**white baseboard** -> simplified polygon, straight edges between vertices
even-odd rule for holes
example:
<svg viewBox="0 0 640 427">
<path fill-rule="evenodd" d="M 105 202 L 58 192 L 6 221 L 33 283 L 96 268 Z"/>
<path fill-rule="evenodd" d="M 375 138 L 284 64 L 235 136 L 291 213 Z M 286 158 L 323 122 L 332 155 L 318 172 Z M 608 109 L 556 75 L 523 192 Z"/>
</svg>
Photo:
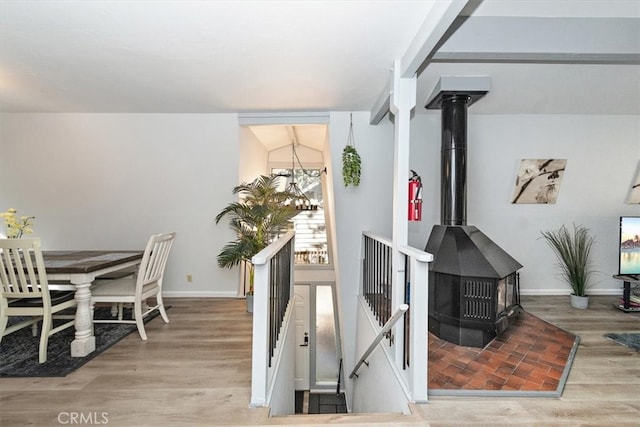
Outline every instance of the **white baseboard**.
<svg viewBox="0 0 640 427">
<path fill-rule="evenodd" d="M 549 296 L 566 295 L 570 295 L 571 291 L 570 290 L 548 289 L 520 289 L 520 294 L 524 296 Z M 613 289 L 592 289 L 588 291 L 588 295 L 597 296 L 595 295 L 616 296 L 621 296 L 622 292 L 622 288 L 617 288 Z"/>
</svg>

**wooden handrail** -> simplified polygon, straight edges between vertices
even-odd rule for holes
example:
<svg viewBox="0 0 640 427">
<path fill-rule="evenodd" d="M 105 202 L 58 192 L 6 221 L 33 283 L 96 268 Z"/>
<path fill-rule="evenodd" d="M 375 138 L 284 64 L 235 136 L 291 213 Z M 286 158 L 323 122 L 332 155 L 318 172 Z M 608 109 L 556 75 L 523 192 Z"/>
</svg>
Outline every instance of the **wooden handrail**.
<svg viewBox="0 0 640 427">
<path fill-rule="evenodd" d="M 357 376 L 357 372 L 363 363 L 366 363 L 366 360 L 380 342 L 384 336 L 404 314 L 408 310 L 409 306 L 406 304 L 401 304 L 396 310 L 392 317 L 387 321 L 371 343 L 358 362 L 353 370 L 349 376 L 349 378 L 354 378 L 352 377 Z"/>
</svg>

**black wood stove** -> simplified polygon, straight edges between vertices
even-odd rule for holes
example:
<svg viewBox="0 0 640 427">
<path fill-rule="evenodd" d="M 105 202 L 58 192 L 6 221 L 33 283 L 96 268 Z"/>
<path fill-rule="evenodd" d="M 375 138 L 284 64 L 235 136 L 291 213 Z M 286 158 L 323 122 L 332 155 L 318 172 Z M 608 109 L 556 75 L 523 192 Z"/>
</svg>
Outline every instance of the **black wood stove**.
<svg viewBox="0 0 640 427">
<path fill-rule="evenodd" d="M 448 90 L 440 88 L 431 99 L 425 108 L 442 110 L 441 195 L 441 225 L 434 226 L 424 250 L 434 255 L 434 262 L 430 265 L 429 280 L 429 330 L 440 338 L 459 345 L 477 347 L 483 347 L 508 328 L 510 320 L 521 312 L 517 270 L 523 267 L 477 228 L 466 224 L 466 191 L 467 107 L 486 94 L 487 90 Z"/>
</svg>

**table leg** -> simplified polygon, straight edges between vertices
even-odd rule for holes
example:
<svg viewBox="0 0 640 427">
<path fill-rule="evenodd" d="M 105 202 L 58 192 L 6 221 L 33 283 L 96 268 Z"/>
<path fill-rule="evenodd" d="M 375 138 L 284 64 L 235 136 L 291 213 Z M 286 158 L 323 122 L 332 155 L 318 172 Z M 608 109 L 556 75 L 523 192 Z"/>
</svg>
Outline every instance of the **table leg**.
<svg viewBox="0 0 640 427">
<path fill-rule="evenodd" d="M 623 280 L 623 305 L 624 309 L 629 309 L 630 307 L 630 296 L 631 292 L 630 291 L 630 287 L 631 283 L 630 282 L 625 280 L 624 282 Z"/>
<path fill-rule="evenodd" d="M 95 338 L 92 326 L 93 322 L 91 310 L 91 294 L 90 289 L 91 283 L 75 283 L 72 281 L 76 287 L 75 297 L 77 305 L 75 319 L 75 339 L 71 344 L 71 357 L 82 357 L 86 356 L 95 350 Z"/>
</svg>

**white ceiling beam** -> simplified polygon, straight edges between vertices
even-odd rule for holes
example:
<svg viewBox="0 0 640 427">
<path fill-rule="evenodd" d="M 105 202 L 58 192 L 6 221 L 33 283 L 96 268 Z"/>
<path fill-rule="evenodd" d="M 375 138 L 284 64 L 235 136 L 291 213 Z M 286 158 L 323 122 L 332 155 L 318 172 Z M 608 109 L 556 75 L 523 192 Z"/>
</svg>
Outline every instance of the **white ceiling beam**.
<svg viewBox="0 0 640 427">
<path fill-rule="evenodd" d="M 470 0 L 450 0 L 448 1 L 437 1 L 430 10 L 425 20 L 403 56 L 400 60 L 400 73 L 402 78 L 410 78 L 416 74 L 423 64 L 435 51 L 460 13 Z M 376 125 L 385 116 L 389 109 L 390 87 L 388 83 L 375 103 L 370 115 L 370 123 Z"/>
<path fill-rule="evenodd" d="M 390 107 L 390 85 L 388 81 L 381 94 L 376 101 L 370 113 L 370 124 L 377 125 L 387 113 Z"/>
<path fill-rule="evenodd" d="M 593 18 L 589 19 L 571 18 L 507 17 L 468 17 L 431 58 L 429 62 L 447 62 L 576 63 L 631 64 L 640 64 L 640 18 Z"/>
<path fill-rule="evenodd" d="M 433 54 L 443 38 L 469 1 L 467 0 L 453 0 L 448 2 L 440 1 L 435 3 L 422 25 L 413 39 L 404 55 L 400 60 L 400 70 L 401 78 L 411 78 L 416 74 L 424 62 Z"/>
</svg>

